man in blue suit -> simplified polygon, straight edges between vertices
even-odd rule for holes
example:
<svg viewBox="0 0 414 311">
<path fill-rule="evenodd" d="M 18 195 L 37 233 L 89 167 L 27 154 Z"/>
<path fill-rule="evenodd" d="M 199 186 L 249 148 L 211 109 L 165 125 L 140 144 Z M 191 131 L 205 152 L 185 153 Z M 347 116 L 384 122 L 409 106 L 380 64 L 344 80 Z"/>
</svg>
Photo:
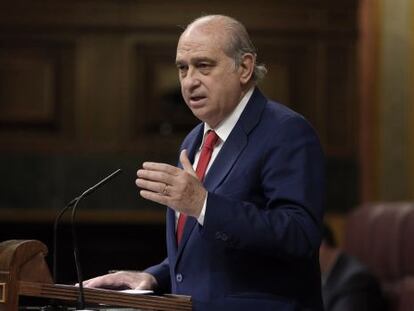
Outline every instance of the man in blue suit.
<svg viewBox="0 0 414 311">
<path fill-rule="evenodd" d="M 321 236 L 324 192 L 324 160 L 319 141 L 313 129 L 303 117 L 286 107 L 265 98 L 255 84 L 267 73 L 264 67 L 256 63 L 256 51 L 243 25 L 229 16 L 211 15 L 198 18 L 188 26 L 179 38 L 176 59 L 183 98 L 193 114 L 203 122 L 192 130 L 182 143 L 179 167 L 146 161 L 138 172 L 136 183 L 142 197 L 167 206 L 167 258 L 161 263 L 142 272 L 119 272 L 85 281 L 85 287 L 124 287 L 150 289 L 192 296 L 195 310 L 322 310 L 318 253 Z M 212 131 L 218 136 L 213 144 L 208 160 L 202 159 L 207 137 Z M 197 162 L 205 162 L 207 169 L 200 177 Z M 181 222 L 180 217 L 185 218 L 184 227 Z"/>
</svg>

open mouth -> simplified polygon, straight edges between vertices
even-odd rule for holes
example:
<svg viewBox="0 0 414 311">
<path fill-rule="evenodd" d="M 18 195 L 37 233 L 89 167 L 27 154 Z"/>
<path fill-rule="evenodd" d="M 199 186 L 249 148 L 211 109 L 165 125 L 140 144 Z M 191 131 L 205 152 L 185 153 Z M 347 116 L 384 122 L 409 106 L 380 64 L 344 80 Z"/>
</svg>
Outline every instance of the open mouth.
<svg viewBox="0 0 414 311">
<path fill-rule="evenodd" d="M 204 96 L 191 96 L 190 99 L 190 103 L 191 105 L 195 105 L 202 104 L 202 102 L 207 98 Z"/>
</svg>

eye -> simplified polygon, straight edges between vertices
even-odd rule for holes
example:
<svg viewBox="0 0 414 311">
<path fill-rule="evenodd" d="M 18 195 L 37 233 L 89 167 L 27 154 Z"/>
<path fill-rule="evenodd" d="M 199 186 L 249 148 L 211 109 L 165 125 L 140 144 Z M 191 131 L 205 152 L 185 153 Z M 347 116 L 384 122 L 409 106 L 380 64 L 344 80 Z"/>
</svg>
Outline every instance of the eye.
<svg viewBox="0 0 414 311">
<path fill-rule="evenodd" d="M 177 66 L 178 70 L 183 71 L 181 70 L 185 70 L 187 66 L 186 65 L 178 64 Z"/>
<path fill-rule="evenodd" d="M 185 76 L 186 73 L 188 69 L 188 66 L 183 64 L 177 64 L 177 68 L 179 72 L 180 77 L 181 76 Z"/>
<path fill-rule="evenodd" d="M 196 67 L 197 67 L 197 68 L 201 73 L 205 74 L 209 73 L 212 67 L 213 66 L 209 63 L 205 62 L 202 62 L 198 63 Z"/>
</svg>

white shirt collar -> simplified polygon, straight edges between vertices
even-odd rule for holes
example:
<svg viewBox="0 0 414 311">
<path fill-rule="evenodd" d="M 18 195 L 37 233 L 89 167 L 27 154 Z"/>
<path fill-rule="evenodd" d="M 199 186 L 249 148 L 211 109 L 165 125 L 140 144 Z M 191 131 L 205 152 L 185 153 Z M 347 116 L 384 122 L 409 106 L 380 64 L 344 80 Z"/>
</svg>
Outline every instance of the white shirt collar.
<svg viewBox="0 0 414 311">
<path fill-rule="evenodd" d="M 205 134 L 208 130 L 214 130 L 220 139 L 220 144 L 225 142 L 239 119 L 247 104 L 253 92 L 255 87 L 250 88 L 230 115 L 225 119 L 214 129 L 213 129 L 206 123 L 204 123 L 204 131 L 203 140 L 199 148 L 203 145 Z"/>
</svg>

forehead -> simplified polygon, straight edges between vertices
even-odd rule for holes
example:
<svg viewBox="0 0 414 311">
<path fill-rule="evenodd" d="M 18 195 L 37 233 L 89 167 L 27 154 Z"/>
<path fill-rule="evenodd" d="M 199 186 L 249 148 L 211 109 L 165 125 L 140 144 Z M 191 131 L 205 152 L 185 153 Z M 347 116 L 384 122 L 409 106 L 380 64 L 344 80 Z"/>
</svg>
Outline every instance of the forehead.
<svg viewBox="0 0 414 311">
<path fill-rule="evenodd" d="M 177 48 L 177 53 L 176 57 L 178 61 L 183 58 L 192 57 L 199 57 L 204 56 L 209 57 L 218 57 L 224 55 L 224 40 L 222 35 L 208 31 L 201 31 L 197 29 L 194 29 L 189 31 L 185 31 L 181 36 L 178 43 Z"/>
</svg>

